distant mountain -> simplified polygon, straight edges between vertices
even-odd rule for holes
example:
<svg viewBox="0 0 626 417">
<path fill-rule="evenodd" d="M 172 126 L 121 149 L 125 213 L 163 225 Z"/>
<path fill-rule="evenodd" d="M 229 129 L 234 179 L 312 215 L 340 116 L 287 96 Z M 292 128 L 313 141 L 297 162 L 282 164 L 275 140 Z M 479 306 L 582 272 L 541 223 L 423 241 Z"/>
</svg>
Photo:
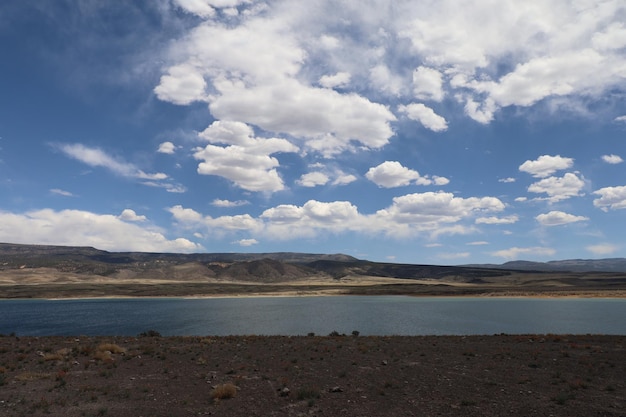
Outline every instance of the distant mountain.
<svg viewBox="0 0 626 417">
<path fill-rule="evenodd" d="M 518 260 L 520 261 L 512 261 L 501 264 L 480 264 L 462 265 L 465 267 L 479 267 L 493 269 L 499 269 L 525 271 L 554 272 L 562 271 L 575 272 L 626 272 L 626 258 L 607 258 L 605 259 L 580 259 L 560 260 L 545 262 L 537 262 Z"/>
<path fill-rule="evenodd" d="M 306 263 L 321 260 L 346 261 L 356 261 L 356 258 L 342 254 L 314 254 L 290 252 L 262 253 L 195 253 L 189 254 L 175 253 L 123 252 L 110 252 L 96 249 L 92 247 L 59 246 L 45 245 L 35 245 L 0 243 L 0 263 L 3 259 L 18 263 L 27 260 L 31 262 L 36 260 L 37 266 L 52 266 L 46 263 L 56 263 L 64 261 L 99 262 L 111 264 L 120 264 L 138 262 L 170 262 L 176 264 L 194 262 L 237 262 L 270 259 L 283 262 L 296 263 Z"/>
</svg>

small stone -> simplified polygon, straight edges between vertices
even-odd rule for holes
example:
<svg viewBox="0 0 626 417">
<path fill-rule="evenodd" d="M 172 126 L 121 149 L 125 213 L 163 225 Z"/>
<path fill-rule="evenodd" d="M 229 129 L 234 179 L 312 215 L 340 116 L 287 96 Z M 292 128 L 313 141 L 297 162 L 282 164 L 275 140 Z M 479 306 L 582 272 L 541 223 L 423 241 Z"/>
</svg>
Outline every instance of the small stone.
<svg viewBox="0 0 626 417">
<path fill-rule="evenodd" d="M 383 360 L 382 363 L 382 365 L 386 366 L 387 364 L 388 366 L 388 361 L 387 360 Z"/>
<path fill-rule="evenodd" d="M 283 397 L 287 396 L 291 393 L 290 392 L 289 388 L 285 387 L 280 391 L 280 396 Z"/>
<path fill-rule="evenodd" d="M 337 386 L 329 388 L 329 392 L 334 393 L 336 393 L 343 392 L 343 388 L 342 390 L 339 386 Z"/>
</svg>

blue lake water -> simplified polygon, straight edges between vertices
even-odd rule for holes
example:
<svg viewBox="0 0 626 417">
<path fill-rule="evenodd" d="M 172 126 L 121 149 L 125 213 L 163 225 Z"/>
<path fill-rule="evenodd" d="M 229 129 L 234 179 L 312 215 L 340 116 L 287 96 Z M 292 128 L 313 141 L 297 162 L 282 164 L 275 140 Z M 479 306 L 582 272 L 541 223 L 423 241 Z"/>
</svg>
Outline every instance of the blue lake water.
<svg viewBox="0 0 626 417">
<path fill-rule="evenodd" d="M 626 299 L 592 299 L 486 298 L 441 298 L 397 296 L 333 296 L 329 297 L 281 297 L 194 299 L 172 298 L 130 299 L 52 300 L 0 300 L 0 333 L 23 335 L 123 335 L 134 336 L 144 331 L 155 330 L 164 335 L 305 335 L 311 332 L 320 335 L 326 335 L 333 331 L 349 334 L 356 329 L 363 335 L 452 335 L 554 333 L 626 335 Z"/>
</svg>

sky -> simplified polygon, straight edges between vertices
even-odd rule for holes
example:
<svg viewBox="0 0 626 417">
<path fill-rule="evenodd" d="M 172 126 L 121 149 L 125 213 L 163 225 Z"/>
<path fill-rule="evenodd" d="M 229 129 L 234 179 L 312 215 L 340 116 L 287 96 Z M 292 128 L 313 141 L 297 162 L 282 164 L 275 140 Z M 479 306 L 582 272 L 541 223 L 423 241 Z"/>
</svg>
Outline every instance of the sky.
<svg viewBox="0 0 626 417">
<path fill-rule="evenodd" d="M 502 263 L 507 261 L 626 257 L 626 5 L 623 0 L 435 1 L 164 0 L 109 2 L 94 0 L 12 0 L 0 2 L 0 242 L 85 246 L 111 251 L 182 252 L 277 252 L 340 253 L 375 261 L 432 264 Z"/>
</svg>

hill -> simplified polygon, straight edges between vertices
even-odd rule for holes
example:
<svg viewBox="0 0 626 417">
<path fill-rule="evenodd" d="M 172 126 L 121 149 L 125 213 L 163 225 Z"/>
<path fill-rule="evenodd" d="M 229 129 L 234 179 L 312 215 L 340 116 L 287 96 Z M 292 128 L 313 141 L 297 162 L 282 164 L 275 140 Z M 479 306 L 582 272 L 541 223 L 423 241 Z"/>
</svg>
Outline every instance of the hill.
<svg viewBox="0 0 626 417">
<path fill-rule="evenodd" d="M 499 265 L 479 265 L 447 266 L 389 263 L 362 260 L 343 254 L 311 254 L 291 252 L 273 253 L 207 253 L 185 254 L 128 252 L 108 252 L 89 247 L 75 247 L 0 243 L 0 298 L 42 298 L 110 296 L 140 296 L 337 294 L 481 295 L 526 295 L 533 294 L 626 296 L 626 267 L 622 269 L 622 260 L 585 261 L 581 260 L 540 263 L 518 261 Z"/>
</svg>

